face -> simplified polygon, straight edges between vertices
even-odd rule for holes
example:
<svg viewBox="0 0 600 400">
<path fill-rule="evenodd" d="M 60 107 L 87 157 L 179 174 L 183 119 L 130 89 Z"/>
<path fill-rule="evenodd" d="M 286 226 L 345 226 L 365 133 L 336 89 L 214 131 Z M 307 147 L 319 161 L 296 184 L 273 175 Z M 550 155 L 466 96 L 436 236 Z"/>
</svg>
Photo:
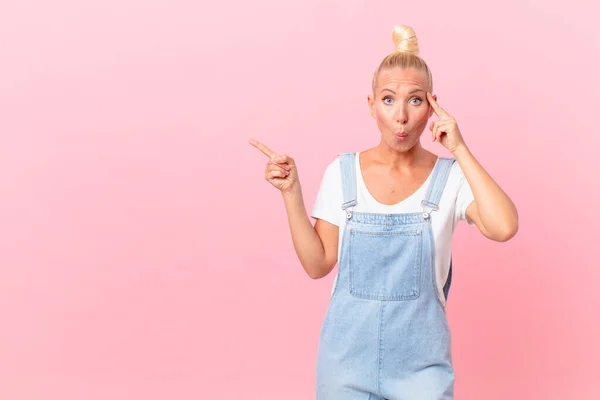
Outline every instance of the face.
<svg viewBox="0 0 600 400">
<path fill-rule="evenodd" d="M 422 134 L 433 111 L 429 105 L 426 94 L 429 86 L 426 72 L 412 69 L 405 69 L 395 68 L 381 71 L 378 77 L 374 92 L 368 98 L 371 114 L 375 119 L 382 136 L 382 142 L 394 150 L 404 152 L 413 148 L 419 141 Z M 437 96 L 432 97 L 437 100 Z"/>
</svg>

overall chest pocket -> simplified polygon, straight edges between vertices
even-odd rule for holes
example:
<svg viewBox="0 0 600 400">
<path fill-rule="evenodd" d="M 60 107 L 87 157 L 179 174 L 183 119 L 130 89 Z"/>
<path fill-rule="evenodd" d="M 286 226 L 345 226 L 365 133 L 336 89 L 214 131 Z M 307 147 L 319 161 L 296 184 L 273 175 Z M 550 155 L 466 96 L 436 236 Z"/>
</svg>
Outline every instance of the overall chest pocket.
<svg viewBox="0 0 600 400">
<path fill-rule="evenodd" d="M 352 228 L 349 233 L 349 258 L 348 262 L 349 284 L 349 291 L 354 296 L 366 299 L 379 300 L 410 300 L 418 298 L 420 293 L 421 268 L 422 260 L 422 231 L 419 227 L 411 230 L 383 231 L 371 231 Z"/>
</svg>

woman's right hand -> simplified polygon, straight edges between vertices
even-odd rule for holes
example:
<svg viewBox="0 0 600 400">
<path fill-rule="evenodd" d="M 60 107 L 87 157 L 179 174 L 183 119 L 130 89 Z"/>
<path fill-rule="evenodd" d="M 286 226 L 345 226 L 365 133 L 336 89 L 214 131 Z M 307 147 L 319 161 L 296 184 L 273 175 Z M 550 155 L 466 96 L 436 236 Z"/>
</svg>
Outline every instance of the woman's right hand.
<svg viewBox="0 0 600 400">
<path fill-rule="evenodd" d="M 265 175 L 265 179 L 284 194 L 292 192 L 295 188 L 299 186 L 298 181 L 299 183 L 297 168 L 293 159 L 286 155 L 281 155 L 274 152 L 263 144 L 255 140 L 250 140 L 249 143 L 255 147 L 268 157 L 270 158 L 266 165 Z"/>
</svg>

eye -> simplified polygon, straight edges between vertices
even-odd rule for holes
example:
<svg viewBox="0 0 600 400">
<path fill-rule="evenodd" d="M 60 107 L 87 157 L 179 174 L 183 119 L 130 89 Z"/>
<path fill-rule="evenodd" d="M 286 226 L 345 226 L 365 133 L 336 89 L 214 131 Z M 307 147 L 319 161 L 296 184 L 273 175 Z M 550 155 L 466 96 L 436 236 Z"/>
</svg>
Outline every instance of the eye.
<svg viewBox="0 0 600 400">
<path fill-rule="evenodd" d="M 385 104 L 392 104 L 393 100 L 390 96 L 386 96 L 382 99 Z M 388 103 L 387 100 L 390 100 Z"/>
<path fill-rule="evenodd" d="M 414 103 L 411 104 L 417 105 L 421 103 L 422 103 L 422 99 L 417 97 L 414 98 L 410 101 Z"/>
</svg>

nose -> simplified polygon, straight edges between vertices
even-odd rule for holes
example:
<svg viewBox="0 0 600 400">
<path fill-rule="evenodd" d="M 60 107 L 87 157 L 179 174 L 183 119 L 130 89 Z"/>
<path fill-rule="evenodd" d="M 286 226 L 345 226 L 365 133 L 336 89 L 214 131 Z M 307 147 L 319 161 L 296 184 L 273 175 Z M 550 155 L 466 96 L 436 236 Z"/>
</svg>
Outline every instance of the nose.
<svg viewBox="0 0 600 400">
<path fill-rule="evenodd" d="M 406 123 L 407 121 L 408 116 L 407 111 L 404 106 L 400 106 L 396 114 L 396 118 L 399 123 Z"/>
</svg>

